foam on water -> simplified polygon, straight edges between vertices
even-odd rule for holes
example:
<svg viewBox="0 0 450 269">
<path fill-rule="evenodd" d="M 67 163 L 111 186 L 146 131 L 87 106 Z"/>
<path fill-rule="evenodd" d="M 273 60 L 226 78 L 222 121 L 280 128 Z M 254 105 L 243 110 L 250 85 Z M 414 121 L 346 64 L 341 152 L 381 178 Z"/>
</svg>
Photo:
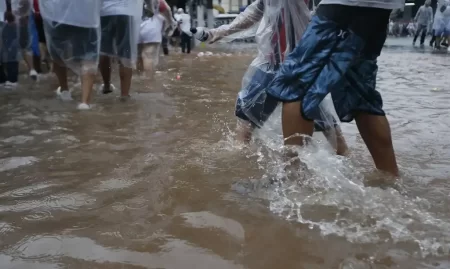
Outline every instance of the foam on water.
<svg viewBox="0 0 450 269">
<path fill-rule="evenodd" d="M 0 172 L 8 171 L 9 170 L 14 169 L 21 166 L 29 165 L 37 161 L 37 158 L 30 156 L 28 157 L 12 157 L 8 158 L 0 159 Z"/>
<path fill-rule="evenodd" d="M 245 185 L 246 193 L 252 196 L 257 193 L 258 198 L 269 199 L 269 210 L 287 220 L 299 222 L 319 231 L 322 236 L 340 236 L 353 243 L 377 243 L 407 244 L 409 253 L 418 257 L 435 256 L 443 257 L 450 254 L 450 219 L 441 219 L 429 211 L 430 203 L 424 198 L 411 197 L 393 188 L 369 187 L 365 186 L 366 179 L 360 167 L 356 166 L 351 159 L 337 156 L 331 151 L 327 143 L 315 136 L 309 146 L 295 149 L 303 165 L 292 166 L 291 161 L 283 157 L 283 150 L 280 121 L 280 111 L 279 108 L 263 129 L 255 131 L 254 142 L 246 150 L 253 151 L 247 156 L 257 156 L 257 161 L 263 176 L 256 182 L 252 178 L 251 190 Z M 221 148 L 230 151 L 241 150 L 240 144 L 233 140 L 229 130 L 226 138 L 219 143 Z M 243 183 L 238 183 L 241 191 Z"/>
</svg>

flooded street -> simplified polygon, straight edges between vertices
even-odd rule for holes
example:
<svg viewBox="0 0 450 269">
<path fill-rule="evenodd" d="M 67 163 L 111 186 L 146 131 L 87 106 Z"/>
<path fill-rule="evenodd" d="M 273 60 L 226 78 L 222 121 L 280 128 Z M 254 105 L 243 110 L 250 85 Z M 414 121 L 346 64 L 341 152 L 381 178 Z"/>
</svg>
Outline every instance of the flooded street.
<svg viewBox="0 0 450 269">
<path fill-rule="evenodd" d="M 281 184 L 268 183 L 283 177 L 284 160 L 279 152 L 282 144 L 279 109 L 249 147 L 242 147 L 232 138 L 235 127 L 234 104 L 243 74 L 254 56 L 254 50 L 233 47 L 226 51 L 213 50 L 214 55 L 201 57 L 176 54 L 163 58 L 155 82 L 136 76 L 133 82 L 134 98 L 125 104 L 113 95 L 96 94 L 92 111 L 77 111 L 75 102 L 63 103 L 55 98 L 56 78 L 48 77 L 33 85 L 21 76 L 22 85 L 15 91 L 0 89 L 0 269 L 105 268 L 231 269 L 318 268 L 364 269 L 369 268 L 450 268 L 450 136 L 450 89 L 449 80 L 450 58 L 441 54 L 424 53 L 410 49 L 386 48 L 379 60 L 378 90 L 382 93 L 390 123 L 403 181 L 402 193 L 390 188 L 370 187 L 370 181 L 381 176 L 374 171 L 372 161 L 354 123 L 341 125 L 352 152 L 349 158 L 335 157 L 318 136 L 317 147 L 302 149 L 300 157 L 314 173 L 307 177 L 299 170 Z M 74 99 L 80 100 L 80 89 L 75 84 Z M 119 87 L 117 71 L 114 84 Z"/>
</svg>

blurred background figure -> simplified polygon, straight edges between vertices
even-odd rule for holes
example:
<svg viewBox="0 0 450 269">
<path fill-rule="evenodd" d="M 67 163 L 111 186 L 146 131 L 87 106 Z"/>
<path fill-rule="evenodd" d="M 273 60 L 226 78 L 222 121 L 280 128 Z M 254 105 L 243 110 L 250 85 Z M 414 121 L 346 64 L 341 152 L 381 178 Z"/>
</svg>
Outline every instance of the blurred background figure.
<svg viewBox="0 0 450 269">
<path fill-rule="evenodd" d="M 438 7 L 437 11 L 436 11 L 433 24 L 433 28 L 435 40 L 434 44 L 435 49 L 440 49 L 441 47 L 441 42 L 446 41 L 450 35 L 450 8 L 448 7 L 450 3 L 449 1 L 440 1 Z"/>
<path fill-rule="evenodd" d="M 91 95 L 98 67 L 100 43 L 100 17 L 101 1 L 83 0 L 60 0 L 56 1 L 50 0 L 39 0 L 39 7 L 43 22 L 47 45 L 54 64 L 53 69 L 58 79 L 59 85 L 57 92 L 57 96 L 64 101 L 69 101 L 73 99 L 69 90 L 67 74 L 69 68 L 81 77 L 82 98 L 82 102 L 78 105 L 78 109 L 90 109 Z"/>
<path fill-rule="evenodd" d="M 160 48 L 164 37 L 170 36 L 173 32 L 175 25 L 170 8 L 165 0 L 154 0 L 153 12 L 149 12 L 148 8 L 144 8 L 145 15 L 141 24 L 139 38 L 139 52 L 138 71 L 141 73 L 145 72 L 148 77 L 153 78 L 155 69 L 159 62 Z"/>
<path fill-rule="evenodd" d="M 0 6 L 0 11 L 4 16 L 4 22 L 0 22 L 1 32 L 1 45 L 0 78 L 0 85 L 9 88 L 16 88 L 18 80 L 19 62 L 19 44 L 17 27 L 17 23 L 15 20 L 10 3 L 7 5 L 5 1 L 1 1 Z"/>
<path fill-rule="evenodd" d="M 415 23 L 411 21 L 411 22 L 408 23 L 407 28 L 408 32 L 408 36 L 413 36 L 413 38 L 416 32 L 416 27 Z M 424 32 L 425 32 L 426 35 L 426 28 Z"/>
<path fill-rule="evenodd" d="M 36 57 L 34 57 L 34 64 L 35 68 L 38 73 L 42 73 L 42 63 L 45 63 L 48 72 L 52 71 L 51 70 L 51 62 L 49 58 L 48 53 L 42 17 L 40 13 L 39 4 L 39 0 L 33 0 L 32 17 L 35 33 L 33 33 L 33 40 L 37 39 L 38 45 L 38 51 Z M 35 50 L 33 47 L 33 51 Z"/>
<path fill-rule="evenodd" d="M 421 33 L 420 46 L 423 46 L 425 41 L 426 35 L 430 24 L 432 24 L 433 20 L 433 10 L 431 6 L 431 0 L 426 0 L 423 6 L 421 6 L 415 16 L 414 21 L 416 24 L 416 29 L 413 41 L 413 45 L 415 45 L 418 37 Z"/>
<path fill-rule="evenodd" d="M 169 55 L 169 51 L 168 46 L 170 36 L 163 36 L 162 39 L 162 43 L 161 43 L 163 50 L 164 55 Z"/>
<path fill-rule="evenodd" d="M 31 0 L 7 0 L 11 1 L 11 5 L 17 28 L 18 32 L 19 44 L 21 54 L 26 63 L 29 75 L 32 80 L 37 80 L 38 74 L 34 68 L 32 46 L 32 34 L 29 21 L 32 8 L 31 7 Z"/>
<path fill-rule="evenodd" d="M 176 15 L 175 14 L 175 18 L 178 24 L 178 27 L 180 31 L 181 41 L 181 47 L 182 53 L 187 53 L 189 54 L 191 50 L 191 41 L 192 33 L 190 32 L 191 26 L 191 18 L 189 14 L 185 13 L 183 9 L 179 8 Z"/>
<path fill-rule="evenodd" d="M 130 91 L 133 69 L 136 65 L 138 51 L 137 51 L 140 21 L 142 17 L 142 12 L 143 0 L 103 0 L 101 12 L 101 54 L 99 67 L 103 79 L 102 90 L 103 94 L 111 93 L 115 87 L 111 83 L 111 57 L 117 57 L 119 62 L 119 70 L 121 93 L 121 98 L 128 98 Z"/>
</svg>

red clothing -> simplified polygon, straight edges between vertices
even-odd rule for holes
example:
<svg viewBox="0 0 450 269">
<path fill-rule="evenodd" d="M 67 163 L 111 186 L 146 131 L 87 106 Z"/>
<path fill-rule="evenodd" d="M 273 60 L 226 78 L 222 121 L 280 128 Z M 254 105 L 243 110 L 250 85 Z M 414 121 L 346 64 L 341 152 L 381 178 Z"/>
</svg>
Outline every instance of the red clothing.
<svg viewBox="0 0 450 269">
<path fill-rule="evenodd" d="M 164 12 L 169 9 L 169 7 L 165 1 L 159 1 L 159 11 L 160 13 Z"/>
<path fill-rule="evenodd" d="M 278 54 L 280 58 L 281 56 L 281 61 L 284 61 L 287 45 L 286 35 L 286 31 L 284 19 L 284 14 L 283 16 L 284 11 L 282 9 L 282 16 L 280 16 L 280 22 L 278 22 L 279 26 L 278 30 L 274 35 L 272 41 L 274 45 L 275 51 L 274 56 L 276 57 Z M 310 0 L 304 0 L 305 4 L 308 5 L 309 1 Z M 277 63 L 278 63 L 277 59 L 272 59 Z"/>
<path fill-rule="evenodd" d="M 40 14 L 39 3 L 39 1 L 37 0 L 33 0 L 33 10 L 35 14 Z"/>
</svg>

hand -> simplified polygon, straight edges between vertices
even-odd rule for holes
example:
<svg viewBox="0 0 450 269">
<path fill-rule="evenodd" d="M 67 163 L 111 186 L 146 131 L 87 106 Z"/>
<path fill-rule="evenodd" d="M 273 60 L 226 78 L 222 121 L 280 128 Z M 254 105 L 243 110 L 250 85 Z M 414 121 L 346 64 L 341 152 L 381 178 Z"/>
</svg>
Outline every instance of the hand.
<svg viewBox="0 0 450 269">
<path fill-rule="evenodd" d="M 210 44 L 212 44 L 222 39 L 224 36 L 218 33 L 213 34 L 210 30 L 208 33 L 208 34 L 213 36 L 212 37 L 208 42 Z"/>
<path fill-rule="evenodd" d="M 165 37 L 169 37 L 173 35 L 173 31 L 175 30 L 175 26 L 174 28 L 173 25 L 169 25 L 165 30 L 163 34 Z"/>
</svg>

